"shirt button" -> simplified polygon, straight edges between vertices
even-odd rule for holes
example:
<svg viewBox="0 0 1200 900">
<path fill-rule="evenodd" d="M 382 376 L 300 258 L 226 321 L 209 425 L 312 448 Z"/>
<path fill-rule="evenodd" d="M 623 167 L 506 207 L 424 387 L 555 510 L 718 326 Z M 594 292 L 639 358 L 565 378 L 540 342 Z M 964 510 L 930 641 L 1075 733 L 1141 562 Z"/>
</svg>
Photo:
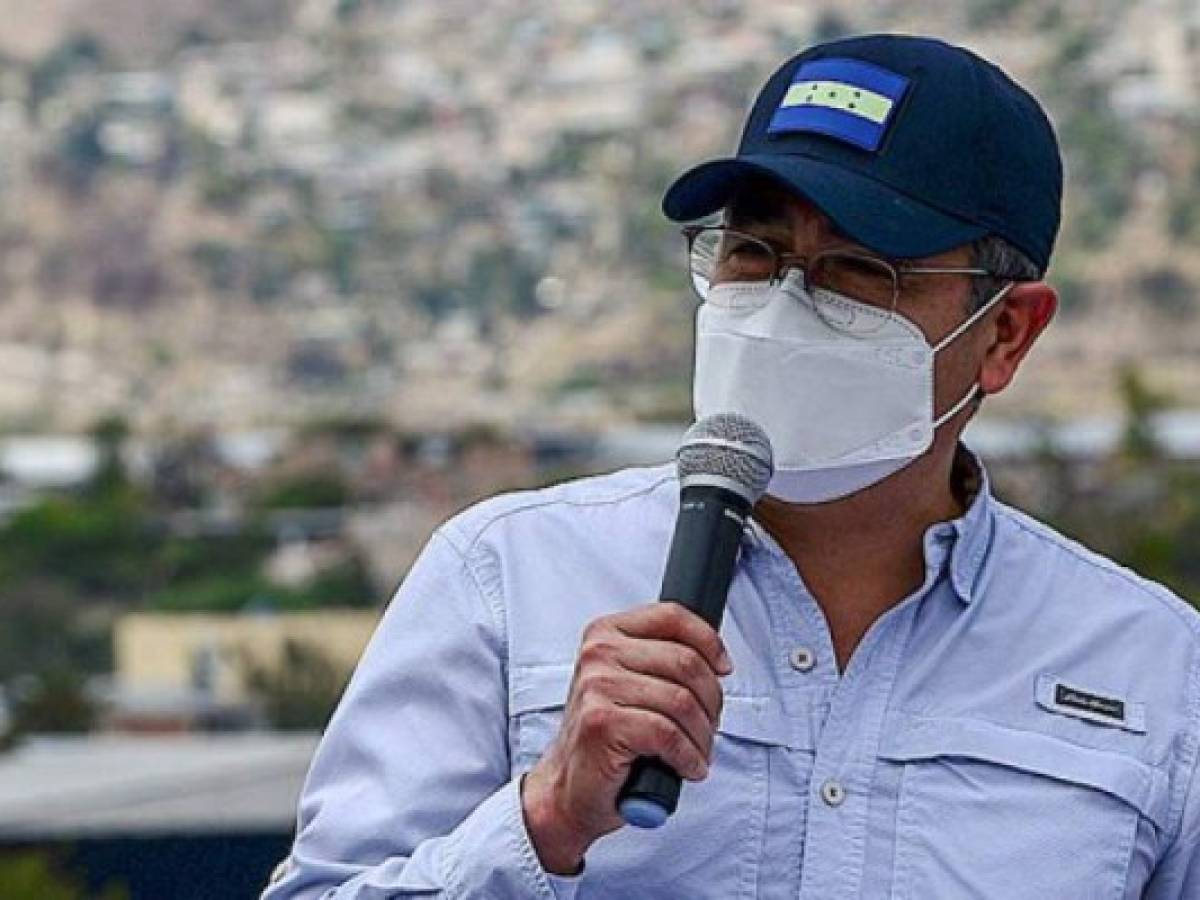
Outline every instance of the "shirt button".
<svg viewBox="0 0 1200 900">
<path fill-rule="evenodd" d="M 821 786 L 821 795 L 824 802 L 831 807 L 836 807 L 841 805 L 846 798 L 846 793 L 845 789 L 840 782 L 834 779 L 830 779 Z"/>
<path fill-rule="evenodd" d="M 816 658 L 814 653 L 809 647 L 800 647 L 793 650 L 790 655 L 790 662 L 793 668 L 801 672 L 807 673 L 815 667 L 816 663 Z"/>
</svg>

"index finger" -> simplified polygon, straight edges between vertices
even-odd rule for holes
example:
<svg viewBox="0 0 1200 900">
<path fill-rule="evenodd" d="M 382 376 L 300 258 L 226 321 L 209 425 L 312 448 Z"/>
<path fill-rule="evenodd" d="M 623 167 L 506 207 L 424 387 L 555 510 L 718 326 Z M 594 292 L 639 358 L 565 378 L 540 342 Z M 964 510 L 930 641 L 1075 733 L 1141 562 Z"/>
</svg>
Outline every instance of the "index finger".
<svg viewBox="0 0 1200 900">
<path fill-rule="evenodd" d="M 612 624 L 626 636 L 676 641 L 690 646 L 702 655 L 714 671 L 723 675 L 732 671 L 732 664 L 721 638 L 715 629 L 699 615 L 676 601 L 659 601 L 621 614 L 613 617 Z"/>
</svg>

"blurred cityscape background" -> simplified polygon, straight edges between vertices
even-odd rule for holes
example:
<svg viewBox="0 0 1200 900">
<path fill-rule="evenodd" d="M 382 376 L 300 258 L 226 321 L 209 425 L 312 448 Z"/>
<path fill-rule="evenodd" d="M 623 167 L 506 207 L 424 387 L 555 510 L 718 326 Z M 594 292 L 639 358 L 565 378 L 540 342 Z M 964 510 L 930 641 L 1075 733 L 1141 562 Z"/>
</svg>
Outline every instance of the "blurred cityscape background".
<svg viewBox="0 0 1200 900">
<path fill-rule="evenodd" d="M 1068 178 L 1065 224 L 1050 279 L 1062 292 L 1062 313 L 1010 392 L 990 400 L 969 439 L 990 463 L 1001 495 L 1196 601 L 1200 591 L 1200 8 L 1191 0 L 841 0 L 641 0 L 541 3 L 523 0 L 0 0 L 0 751 L 0 900 L 253 898 L 289 844 L 297 792 L 318 733 L 393 588 L 437 522 L 482 496 L 627 464 L 667 461 L 689 420 L 692 313 L 680 235 L 658 212 L 662 190 L 685 165 L 733 149 L 748 100 L 780 61 L 813 41 L 855 31 L 932 33 L 977 49 L 1030 87 L 1048 108 L 1066 150 Z"/>
</svg>

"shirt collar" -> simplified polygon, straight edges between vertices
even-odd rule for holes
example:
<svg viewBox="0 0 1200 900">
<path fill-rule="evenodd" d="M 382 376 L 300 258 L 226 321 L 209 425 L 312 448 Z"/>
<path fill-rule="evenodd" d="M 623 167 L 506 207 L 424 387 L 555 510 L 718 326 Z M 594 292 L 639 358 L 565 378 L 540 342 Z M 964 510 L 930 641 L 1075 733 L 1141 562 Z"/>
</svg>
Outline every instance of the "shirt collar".
<svg viewBox="0 0 1200 900">
<path fill-rule="evenodd" d="M 988 474 L 982 462 L 974 452 L 961 443 L 957 447 L 952 476 L 955 481 L 955 487 L 968 505 L 962 516 L 949 522 L 937 523 L 925 532 L 925 545 L 928 562 L 931 535 L 938 534 L 934 539 L 949 546 L 949 561 L 950 579 L 956 594 L 964 604 L 970 604 L 976 594 L 992 537 L 994 505 Z"/>
<path fill-rule="evenodd" d="M 964 604 L 970 604 L 975 596 L 991 541 L 994 500 L 987 471 L 978 456 L 961 442 L 957 447 L 951 475 L 956 493 L 966 505 L 965 513 L 957 519 L 936 523 L 928 528 L 922 539 L 927 568 L 944 569 L 949 562 L 950 581 L 956 595 Z M 783 553 L 766 529 L 751 517 L 742 542 L 758 548 L 772 548 Z"/>
</svg>

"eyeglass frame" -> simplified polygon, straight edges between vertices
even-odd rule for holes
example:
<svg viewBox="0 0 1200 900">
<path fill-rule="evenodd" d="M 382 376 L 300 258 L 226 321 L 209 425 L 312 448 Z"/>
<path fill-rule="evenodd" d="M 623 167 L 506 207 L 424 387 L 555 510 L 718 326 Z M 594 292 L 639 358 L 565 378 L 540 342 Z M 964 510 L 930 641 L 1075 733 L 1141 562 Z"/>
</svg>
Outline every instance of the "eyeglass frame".
<svg viewBox="0 0 1200 900">
<path fill-rule="evenodd" d="M 702 233 L 708 231 L 734 235 L 751 241 L 765 248 L 775 262 L 774 270 L 768 281 L 772 286 L 782 280 L 786 269 L 797 268 L 807 276 L 807 268 L 814 260 L 826 254 L 864 260 L 886 266 L 893 274 L 893 296 L 888 313 L 896 311 L 901 291 L 901 274 L 958 274 L 979 277 L 990 277 L 1014 283 L 1019 280 L 976 267 L 939 267 L 917 266 L 854 250 L 842 250 L 834 248 L 814 254 L 810 257 L 800 254 L 782 253 L 763 238 L 725 225 L 692 225 L 684 226 L 680 231 L 687 241 L 688 271 L 693 290 L 702 301 L 708 300 L 697 289 L 691 261 L 695 240 Z M 787 260 L 797 261 L 788 265 Z"/>
</svg>

